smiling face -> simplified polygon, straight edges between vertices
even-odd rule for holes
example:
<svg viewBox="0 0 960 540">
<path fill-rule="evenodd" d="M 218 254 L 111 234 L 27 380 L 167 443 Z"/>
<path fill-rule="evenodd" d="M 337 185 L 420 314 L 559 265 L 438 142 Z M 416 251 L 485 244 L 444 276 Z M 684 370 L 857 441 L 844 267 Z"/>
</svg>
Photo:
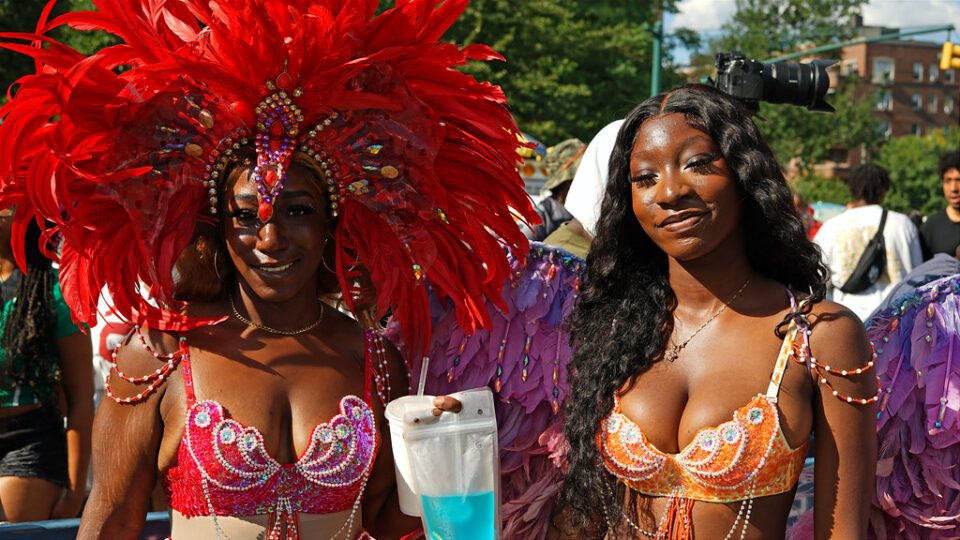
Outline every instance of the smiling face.
<svg viewBox="0 0 960 540">
<path fill-rule="evenodd" d="M 669 256 L 680 261 L 693 260 L 709 253 L 724 241 L 739 233 L 742 221 L 743 202 L 741 190 L 717 144 L 708 134 L 689 123 L 683 115 L 674 113 L 651 118 L 643 123 L 638 132 L 630 159 L 630 175 L 633 212 L 641 227 L 654 243 Z"/>
<path fill-rule="evenodd" d="M 226 189 L 226 215 L 224 236 L 230 258 L 239 276 L 248 286 L 253 295 L 269 302 L 282 302 L 296 297 L 301 294 L 316 296 L 318 292 L 318 277 L 327 236 L 328 221 L 321 181 L 306 168 L 294 163 L 286 174 L 283 191 L 274 204 L 272 219 L 264 225 L 259 221 L 256 185 L 250 179 L 251 168 L 244 169 Z"/>
</svg>

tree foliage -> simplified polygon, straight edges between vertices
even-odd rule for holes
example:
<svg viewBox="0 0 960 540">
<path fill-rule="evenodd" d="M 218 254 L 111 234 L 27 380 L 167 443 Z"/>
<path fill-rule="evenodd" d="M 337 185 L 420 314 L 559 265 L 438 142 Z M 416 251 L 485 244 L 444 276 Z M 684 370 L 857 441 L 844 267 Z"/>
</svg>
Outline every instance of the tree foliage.
<svg viewBox="0 0 960 540">
<path fill-rule="evenodd" d="M 735 50 L 759 60 L 796 51 L 803 48 L 841 42 L 851 38 L 854 32 L 853 17 L 859 14 L 866 0 L 736 0 L 736 9 L 731 19 L 722 26 L 721 35 L 710 44 L 714 52 Z"/>
<path fill-rule="evenodd" d="M 850 201 L 851 197 L 846 183 L 837 178 L 828 178 L 812 175 L 799 179 L 794 185 L 794 190 L 810 203 L 819 202 L 827 202 L 839 204 L 845 204 Z"/>
<path fill-rule="evenodd" d="M 876 162 L 887 169 L 890 174 L 894 187 L 885 200 L 885 205 L 894 210 L 905 212 L 915 209 L 928 216 L 946 205 L 942 192 L 942 179 L 938 177 L 937 170 L 939 156 L 948 151 L 960 148 L 960 127 L 950 127 L 943 129 L 938 129 L 921 136 L 904 136 L 890 140 L 885 144 L 876 157 Z"/>
<path fill-rule="evenodd" d="M 785 164 L 791 161 L 802 176 L 806 176 L 815 164 L 827 161 L 834 149 L 875 148 L 883 141 L 879 129 L 879 121 L 872 113 L 872 100 L 859 98 L 857 80 L 843 79 L 837 85 L 835 93 L 829 100 L 837 111 L 833 113 L 810 112 L 803 107 L 762 103 L 758 124 L 781 163 Z"/>
<path fill-rule="evenodd" d="M 479 78 L 502 85 L 521 128 L 533 135 L 550 143 L 574 136 L 588 141 L 604 125 L 623 116 L 633 107 L 649 95 L 652 40 L 651 24 L 656 17 L 649 3 L 624 0 L 596 0 L 589 2 L 570 0 L 475 0 L 445 38 L 462 44 L 483 43 L 493 46 L 507 61 L 469 65 L 466 71 Z M 667 61 L 662 77 L 662 87 L 668 88 L 681 81 Z M 665 58 L 670 54 L 668 42 Z"/>
</svg>

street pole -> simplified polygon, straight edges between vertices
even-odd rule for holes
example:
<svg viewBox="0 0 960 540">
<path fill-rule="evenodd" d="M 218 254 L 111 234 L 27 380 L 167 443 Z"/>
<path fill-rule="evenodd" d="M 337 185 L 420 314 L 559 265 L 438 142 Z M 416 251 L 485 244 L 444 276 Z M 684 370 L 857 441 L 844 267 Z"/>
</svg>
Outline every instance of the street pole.
<svg viewBox="0 0 960 540">
<path fill-rule="evenodd" d="M 651 96 L 659 95 L 660 91 L 661 64 L 663 32 L 663 14 L 662 3 L 658 3 L 656 14 L 657 19 L 653 27 L 653 47 L 651 75 Z"/>
</svg>

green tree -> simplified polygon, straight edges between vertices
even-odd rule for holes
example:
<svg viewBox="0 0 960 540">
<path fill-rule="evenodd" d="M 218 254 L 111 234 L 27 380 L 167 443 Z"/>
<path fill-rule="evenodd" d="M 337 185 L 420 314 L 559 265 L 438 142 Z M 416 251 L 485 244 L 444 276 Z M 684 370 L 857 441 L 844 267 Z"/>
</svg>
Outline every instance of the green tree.
<svg viewBox="0 0 960 540">
<path fill-rule="evenodd" d="M 891 209 L 904 212 L 915 209 L 927 216 L 945 207 L 941 184 L 942 179 L 937 176 L 938 158 L 943 152 L 960 148 L 960 127 L 951 127 L 944 129 L 938 129 L 922 136 L 904 136 L 889 140 L 878 153 L 875 160 L 879 164 L 887 169 L 890 174 L 894 187 L 890 194 L 886 197 L 885 204 Z"/>
<path fill-rule="evenodd" d="M 836 178 L 828 178 L 812 175 L 799 179 L 794 185 L 794 190 L 810 203 L 819 202 L 827 202 L 839 204 L 845 204 L 850 201 L 850 194 L 846 183 Z"/>
<path fill-rule="evenodd" d="M 844 149 L 861 148 L 872 149 L 879 145 L 883 139 L 879 129 L 879 122 L 872 112 L 872 99 L 860 98 L 856 79 L 845 78 L 839 81 L 834 94 L 829 100 L 837 111 L 829 114 L 809 111 L 801 107 L 762 103 L 758 124 L 782 164 L 791 163 L 802 177 L 808 175 L 814 165 L 828 159 L 832 151 L 839 148 Z"/>
<path fill-rule="evenodd" d="M 649 94 L 652 35 L 649 29 L 655 16 L 648 3 L 620 0 L 596 0 L 588 3 L 571 0 L 474 0 L 445 38 L 463 44 L 486 43 L 506 57 L 506 62 L 480 63 L 466 67 L 466 71 L 478 78 L 500 84 L 508 97 L 513 112 L 522 129 L 550 143 L 573 136 L 588 140 L 604 125 L 623 116 Z M 665 89 L 681 81 L 668 62 L 662 80 Z"/>
<path fill-rule="evenodd" d="M 817 46 L 841 42 L 851 38 L 855 30 L 853 23 L 854 16 L 859 14 L 866 0 L 736 0 L 736 9 L 731 19 L 722 26 L 721 35 L 710 44 L 714 52 L 736 50 L 758 60 L 784 53 L 789 53 L 808 46 Z"/>
</svg>

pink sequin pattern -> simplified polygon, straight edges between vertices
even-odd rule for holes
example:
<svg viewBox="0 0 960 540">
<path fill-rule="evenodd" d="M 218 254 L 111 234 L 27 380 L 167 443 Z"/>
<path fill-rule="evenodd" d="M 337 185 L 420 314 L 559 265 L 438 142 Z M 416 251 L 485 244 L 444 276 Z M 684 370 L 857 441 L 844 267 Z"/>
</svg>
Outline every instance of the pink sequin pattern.
<svg viewBox="0 0 960 540">
<path fill-rule="evenodd" d="M 211 400 L 202 401 L 191 407 L 183 439 L 179 448 L 177 464 L 168 471 L 164 481 L 171 507 L 187 517 L 210 515 L 258 515 L 275 513 L 278 502 L 287 500 L 295 512 L 317 514 L 341 512 L 352 508 L 375 457 L 378 441 L 372 412 L 365 402 L 354 396 L 345 396 L 340 403 L 340 413 L 328 422 L 317 425 L 312 432 L 310 446 L 294 464 L 282 465 L 266 452 L 261 434 L 256 427 L 247 427 L 227 417 L 221 405 Z M 202 488 L 205 480 L 208 486 L 211 509 Z"/>
<path fill-rule="evenodd" d="M 296 513 L 324 514 L 356 509 L 377 454 L 379 440 L 373 412 L 366 401 L 353 395 L 344 396 L 339 403 L 339 413 L 330 420 L 313 427 L 308 448 L 293 464 L 281 464 L 267 452 L 261 432 L 255 427 L 246 426 L 232 419 L 218 402 L 211 400 L 195 401 L 189 355 L 185 355 L 182 362 L 185 389 L 188 396 L 188 414 L 175 465 L 165 473 L 163 480 L 170 507 L 187 517 L 218 515 L 223 516 L 270 515 L 272 519 L 292 519 Z M 369 354 L 365 369 L 368 381 L 373 372 Z M 365 383 L 365 395 L 369 399 L 370 385 Z"/>
</svg>

